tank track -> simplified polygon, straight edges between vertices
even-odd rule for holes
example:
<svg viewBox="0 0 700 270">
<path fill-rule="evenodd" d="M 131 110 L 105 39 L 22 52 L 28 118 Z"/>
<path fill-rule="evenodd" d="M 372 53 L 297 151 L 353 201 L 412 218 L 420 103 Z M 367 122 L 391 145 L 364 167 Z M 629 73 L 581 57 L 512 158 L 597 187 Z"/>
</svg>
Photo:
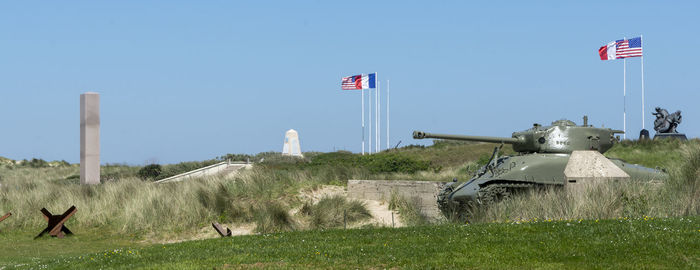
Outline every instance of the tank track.
<svg viewBox="0 0 700 270">
<path fill-rule="evenodd" d="M 449 194 L 453 192 L 453 187 L 449 187 L 442 190 L 438 193 L 438 207 L 448 219 L 464 221 L 462 220 L 467 220 L 470 215 L 475 209 L 475 207 L 488 207 L 488 205 L 510 198 L 515 194 L 521 191 L 540 186 L 532 183 L 494 183 L 481 188 L 478 193 L 477 201 L 459 202 L 455 202 L 448 199 Z"/>
<path fill-rule="evenodd" d="M 442 214 L 448 215 L 452 210 L 451 206 L 448 200 L 448 195 L 452 192 L 454 188 L 451 186 L 450 187 L 446 187 L 442 189 L 438 192 L 437 199 L 438 208 L 444 213 Z"/>
<path fill-rule="evenodd" d="M 512 195 L 518 192 L 522 191 L 526 189 L 535 187 L 535 184 L 529 183 L 497 183 L 495 184 L 490 184 L 482 188 L 478 192 L 477 203 L 483 205 L 487 205 L 511 198 Z"/>
</svg>

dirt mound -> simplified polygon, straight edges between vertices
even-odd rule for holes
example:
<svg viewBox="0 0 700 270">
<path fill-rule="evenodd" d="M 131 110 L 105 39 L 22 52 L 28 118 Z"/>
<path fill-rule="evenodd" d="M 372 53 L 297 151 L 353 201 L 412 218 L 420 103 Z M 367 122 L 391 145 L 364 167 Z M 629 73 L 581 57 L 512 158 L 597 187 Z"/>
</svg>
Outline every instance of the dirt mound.
<svg viewBox="0 0 700 270">
<path fill-rule="evenodd" d="M 363 202 L 372 215 L 372 219 L 353 225 L 352 227 L 372 226 L 389 227 L 402 227 L 403 225 L 397 212 L 393 211 L 388 208 L 388 202 L 374 200 L 352 199 Z M 346 187 L 330 185 L 324 185 L 314 190 L 301 191 L 298 196 L 301 201 L 308 202 L 317 203 L 321 198 L 325 197 L 338 195 L 347 197 Z M 183 237 L 176 236 L 173 238 L 160 240 L 154 242 L 163 243 L 173 243 L 194 240 L 214 238 L 220 237 L 210 225 L 201 228 L 196 234 Z M 247 223 L 243 224 L 221 224 L 222 227 L 231 229 L 233 235 L 247 235 L 254 234 L 254 230 L 256 226 L 254 223 Z M 294 215 L 299 211 L 299 207 L 290 211 L 290 215 Z"/>
</svg>

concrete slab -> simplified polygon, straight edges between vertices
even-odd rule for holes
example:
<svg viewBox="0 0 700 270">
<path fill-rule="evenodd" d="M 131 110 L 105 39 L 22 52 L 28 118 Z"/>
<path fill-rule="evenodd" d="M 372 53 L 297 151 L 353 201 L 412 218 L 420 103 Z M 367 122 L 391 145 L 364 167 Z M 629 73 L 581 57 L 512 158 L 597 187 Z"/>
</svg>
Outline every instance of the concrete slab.
<svg viewBox="0 0 700 270">
<path fill-rule="evenodd" d="M 568 184 L 574 184 L 589 181 L 629 179 L 629 175 L 600 153 L 597 151 L 573 151 L 564 172 Z"/>
</svg>

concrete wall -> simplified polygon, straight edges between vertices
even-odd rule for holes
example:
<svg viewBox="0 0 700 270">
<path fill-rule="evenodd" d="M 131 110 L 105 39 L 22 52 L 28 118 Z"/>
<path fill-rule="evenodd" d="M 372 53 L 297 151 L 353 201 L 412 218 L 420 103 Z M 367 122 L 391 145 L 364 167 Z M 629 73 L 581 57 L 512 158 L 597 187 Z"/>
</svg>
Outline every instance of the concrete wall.
<svg viewBox="0 0 700 270">
<path fill-rule="evenodd" d="M 383 201 L 387 202 L 391 199 L 392 193 L 410 200 L 417 200 L 421 206 L 421 212 L 426 216 L 433 219 L 441 219 L 442 215 L 437 207 L 437 195 L 446 182 L 418 181 L 394 180 L 348 180 L 348 187 L 347 189 L 349 198 Z"/>
<path fill-rule="evenodd" d="M 245 169 L 252 168 L 253 164 L 244 162 L 227 162 L 225 161 L 205 167 L 180 174 L 167 178 L 156 181 L 153 183 L 159 183 L 176 182 L 186 180 L 191 178 L 195 178 L 215 175 L 220 174 L 226 174 L 231 173 L 240 169 Z"/>
</svg>

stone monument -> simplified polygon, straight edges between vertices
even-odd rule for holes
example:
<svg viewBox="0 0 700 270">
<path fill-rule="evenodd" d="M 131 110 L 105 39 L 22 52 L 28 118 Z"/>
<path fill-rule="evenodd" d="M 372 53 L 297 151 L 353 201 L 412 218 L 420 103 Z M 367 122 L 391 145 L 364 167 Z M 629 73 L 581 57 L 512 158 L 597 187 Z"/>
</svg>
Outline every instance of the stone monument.
<svg viewBox="0 0 700 270">
<path fill-rule="evenodd" d="M 299 139 L 298 134 L 294 129 L 290 129 L 285 133 L 285 137 L 284 142 L 282 154 L 285 155 L 303 157 L 302 153 L 301 152 Z"/>
<path fill-rule="evenodd" d="M 654 123 L 654 128 L 656 132 L 654 139 L 661 138 L 676 138 L 682 140 L 687 140 L 686 135 L 677 131 L 676 128 L 682 121 L 681 110 L 677 111 L 671 114 L 669 114 L 667 110 L 659 107 L 655 107 L 655 112 L 651 113 L 656 116 Z"/>
<path fill-rule="evenodd" d="M 99 94 L 94 92 L 87 92 L 80 95 L 80 184 L 100 184 L 100 125 Z"/>
</svg>

